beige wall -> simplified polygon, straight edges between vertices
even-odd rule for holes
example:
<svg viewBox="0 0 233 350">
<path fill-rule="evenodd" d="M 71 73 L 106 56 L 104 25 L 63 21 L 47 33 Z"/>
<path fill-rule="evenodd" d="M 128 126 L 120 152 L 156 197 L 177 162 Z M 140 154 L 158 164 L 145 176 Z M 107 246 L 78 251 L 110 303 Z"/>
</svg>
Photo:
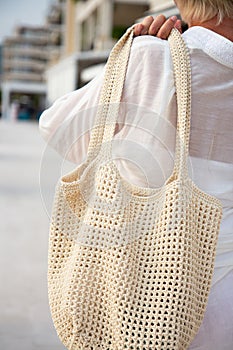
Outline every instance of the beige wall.
<svg viewBox="0 0 233 350">
<path fill-rule="evenodd" d="M 71 54 L 75 51 L 75 19 L 76 5 L 73 0 L 68 0 L 66 1 L 65 20 L 65 25 L 64 44 L 64 52 L 65 56 L 67 56 Z"/>
<path fill-rule="evenodd" d="M 134 23 L 139 18 L 143 16 L 143 15 L 149 8 L 148 4 L 127 3 L 116 2 L 114 6 L 114 25 L 119 26 L 124 26 L 128 27 Z"/>
<path fill-rule="evenodd" d="M 152 10 L 159 11 L 165 9 L 174 5 L 174 1 L 172 0 L 151 0 L 150 2 L 150 6 Z"/>
<path fill-rule="evenodd" d="M 143 16 L 144 12 L 148 10 L 150 2 L 149 0 L 89 0 L 84 2 L 82 1 L 75 3 L 71 0 L 67 0 L 66 3 L 65 26 L 65 48 L 64 52 L 66 56 L 79 51 L 92 49 L 103 50 L 111 48 L 115 42 L 112 38 L 112 30 L 113 26 L 129 26 L 134 23 L 136 19 Z"/>
</svg>

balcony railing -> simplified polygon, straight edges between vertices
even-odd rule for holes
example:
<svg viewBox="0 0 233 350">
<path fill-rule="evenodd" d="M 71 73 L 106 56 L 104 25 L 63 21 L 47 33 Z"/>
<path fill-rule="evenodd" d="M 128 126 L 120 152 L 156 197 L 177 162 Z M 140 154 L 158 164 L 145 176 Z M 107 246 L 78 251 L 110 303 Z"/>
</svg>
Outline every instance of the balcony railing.
<svg viewBox="0 0 233 350">
<path fill-rule="evenodd" d="M 43 59 L 47 59 L 49 54 L 49 53 L 46 47 L 42 48 L 34 47 L 26 47 L 21 46 L 17 47 L 4 47 L 4 54 L 3 52 L 4 57 L 11 57 L 9 56 L 16 57 L 29 57 L 27 58 L 33 57 L 37 57 Z"/>
<path fill-rule="evenodd" d="M 10 81 L 8 80 L 15 81 L 22 81 L 39 82 L 43 82 L 45 81 L 44 74 L 40 74 L 29 72 L 11 72 L 7 73 L 6 71 L 3 76 L 3 81 Z"/>
<path fill-rule="evenodd" d="M 45 70 L 46 66 L 46 62 L 36 62 L 38 61 L 27 59 L 29 60 L 23 60 L 17 59 L 19 60 L 12 59 L 14 60 L 8 59 L 10 60 L 4 60 L 3 63 L 3 67 L 4 71 L 7 70 L 9 71 L 10 70 L 28 68 L 26 69 L 39 72 L 43 72 Z"/>
</svg>

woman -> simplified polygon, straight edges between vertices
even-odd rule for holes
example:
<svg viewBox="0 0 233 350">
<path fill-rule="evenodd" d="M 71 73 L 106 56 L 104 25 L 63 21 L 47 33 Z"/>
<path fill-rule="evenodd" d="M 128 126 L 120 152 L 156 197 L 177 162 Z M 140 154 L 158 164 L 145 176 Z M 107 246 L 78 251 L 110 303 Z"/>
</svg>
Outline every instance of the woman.
<svg viewBox="0 0 233 350">
<path fill-rule="evenodd" d="M 177 0 L 176 2 L 182 17 L 188 23 L 189 29 L 182 35 L 190 50 L 192 71 L 192 99 L 190 157 L 190 172 L 194 182 L 204 191 L 219 198 L 223 205 L 223 216 L 218 243 L 213 280 L 207 308 L 200 330 L 190 347 L 190 350 L 233 350 L 233 124 L 232 119 L 233 97 L 233 0 Z M 148 17 L 140 24 L 135 27 L 135 36 L 130 57 L 122 99 L 122 109 L 125 113 L 120 116 L 113 146 L 113 155 L 122 175 L 130 181 L 140 185 L 155 187 L 160 186 L 170 174 L 173 164 L 174 142 L 176 119 L 176 104 L 172 62 L 168 42 L 164 40 L 173 26 L 180 28 L 180 22 L 173 18 L 166 20 L 162 15 L 155 19 Z M 90 132 L 98 103 L 103 78 L 102 73 L 83 88 L 68 94 L 57 101 L 40 117 L 40 129 L 43 137 L 63 155 L 68 152 L 68 158 L 80 164 L 86 156 Z"/>
</svg>

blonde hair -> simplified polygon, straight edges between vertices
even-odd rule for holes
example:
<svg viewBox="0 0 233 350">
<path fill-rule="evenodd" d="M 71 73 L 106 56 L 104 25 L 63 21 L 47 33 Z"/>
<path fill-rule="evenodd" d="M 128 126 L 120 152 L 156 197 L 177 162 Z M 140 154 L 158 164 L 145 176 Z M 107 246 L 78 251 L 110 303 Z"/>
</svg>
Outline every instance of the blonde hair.
<svg viewBox="0 0 233 350">
<path fill-rule="evenodd" d="M 184 21 L 188 23 L 192 20 L 203 22 L 217 16 L 218 20 L 218 24 L 221 23 L 224 17 L 233 18 L 233 0 L 177 0 L 178 6 L 181 12 L 181 15 Z"/>
</svg>

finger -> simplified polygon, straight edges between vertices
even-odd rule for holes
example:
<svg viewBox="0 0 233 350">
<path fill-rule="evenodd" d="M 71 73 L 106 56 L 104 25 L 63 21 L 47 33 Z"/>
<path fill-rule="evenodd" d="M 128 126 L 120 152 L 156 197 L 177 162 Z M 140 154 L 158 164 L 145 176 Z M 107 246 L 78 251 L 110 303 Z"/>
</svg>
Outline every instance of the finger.
<svg viewBox="0 0 233 350">
<path fill-rule="evenodd" d="M 155 18 L 150 26 L 149 31 L 148 30 L 149 35 L 153 35 L 155 36 L 158 32 L 162 25 L 166 22 L 166 18 L 163 14 L 159 15 Z"/>
<path fill-rule="evenodd" d="M 171 17 L 162 25 L 157 34 L 157 38 L 158 37 L 162 39 L 167 39 L 171 31 L 174 27 L 178 17 L 174 16 L 172 17 Z"/>
<path fill-rule="evenodd" d="M 181 20 L 177 20 L 175 24 L 175 28 L 179 30 L 178 31 L 182 34 L 182 24 Z"/>
<path fill-rule="evenodd" d="M 141 23 L 137 24 L 136 24 L 134 28 L 134 35 L 136 36 L 140 36 L 143 29 L 144 29 L 144 25 Z"/>
<path fill-rule="evenodd" d="M 148 33 L 149 29 L 154 19 L 152 16 L 147 16 L 142 22 L 142 24 L 144 27 L 142 31 L 141 30 L 141 35 L 149 34 Z"/>
</svg>

